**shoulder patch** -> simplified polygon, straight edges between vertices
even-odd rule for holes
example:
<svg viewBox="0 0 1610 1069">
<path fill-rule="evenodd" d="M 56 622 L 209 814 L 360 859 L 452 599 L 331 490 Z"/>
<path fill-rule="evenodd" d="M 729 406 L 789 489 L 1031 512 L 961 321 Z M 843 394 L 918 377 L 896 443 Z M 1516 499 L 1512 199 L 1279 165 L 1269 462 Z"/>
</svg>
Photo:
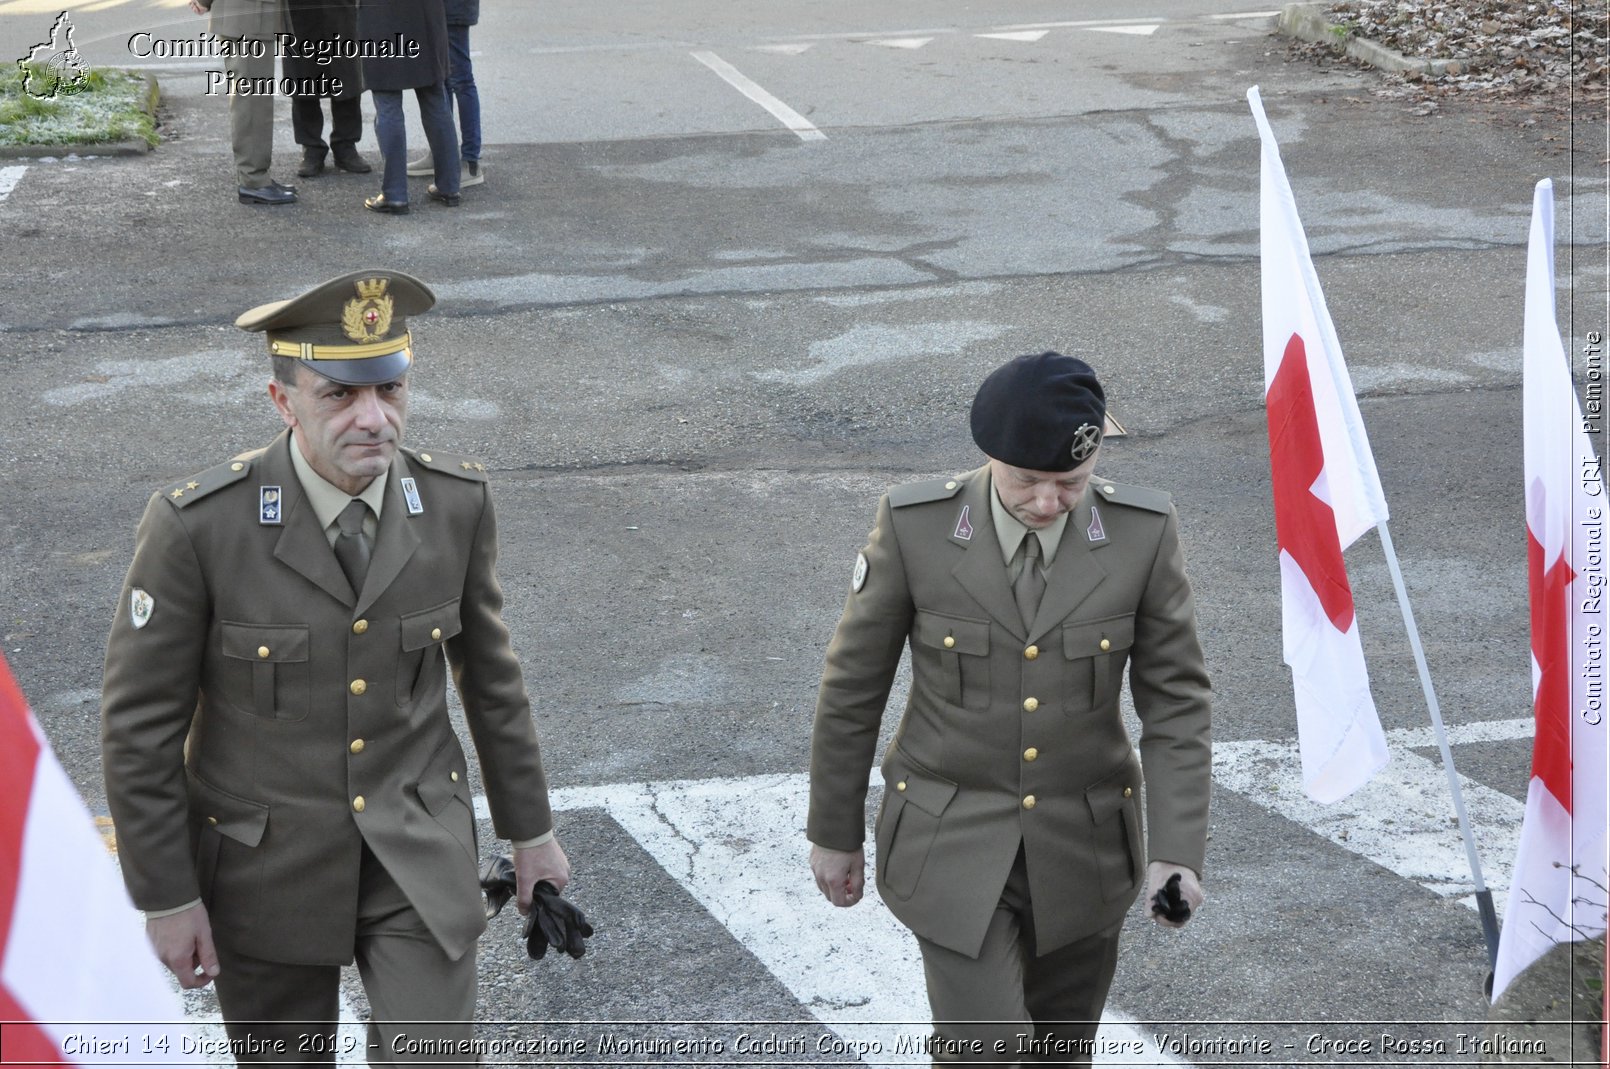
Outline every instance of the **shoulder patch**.
<svg viewBox="0 0 1610 1069">
<path fill-rule="evenodd" d="M 404 447 L 402 451 L 406 454 L 413 469 L 454 476 L 471 481 L 485 483 L 488 478 L 486 465 L 477 458 L 427 449 L 418 450 Z"/>
<path fill-rule="evenodd" d="M 250 453 L 217 465 L 193 476 L 169 485 L 162 492 L 163 496 L 178 508 L 184 508 L 216 491 L 245 479 L 250 473 L 258 453 Z"/>
<path fill-rule="evenodd" d="M 888 494 L 890 506 L 896 508 L 950 499 L 958 493 L 963 485 L 963 480 L 956 478 L 926 480 L 898 485 L 889 489 Z"/>
<path fill-rule="evenodd" d="M 1166 492 L 1146 487 L 1113 483 L 1098 476 L 1092 480 L 1091 484 L 1097 493 L 1105 500 L 1113 503 L 1165 514 L 1169 512 L 1172 507 L 1170 495 Z"/>
</svg>

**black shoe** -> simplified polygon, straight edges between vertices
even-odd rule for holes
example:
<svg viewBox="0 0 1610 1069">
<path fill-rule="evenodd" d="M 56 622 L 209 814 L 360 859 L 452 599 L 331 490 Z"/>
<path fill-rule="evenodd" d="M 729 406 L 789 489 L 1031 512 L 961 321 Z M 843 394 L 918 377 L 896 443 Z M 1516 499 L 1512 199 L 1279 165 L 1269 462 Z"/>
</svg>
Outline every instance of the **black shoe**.
<svg viewBox="0 0 1610 1069">
<path fill-rule="evenodd" d="M 410 209 L 408 202 L 400 202 L 388 201 L 383 193 L 365 199 L 364 204 L 367 209 L 380 213 L 400 215 L 409 213 Z"/>
<path fill-rule="evenodd" d="M 294 194 L 297 192 L 297 187 L 293 185 L 279 182 L 274 180 L 270 180 L 269 185 L 280 190 Z"/>
<path fill-rule="evenodd" d="M 333 146 L 333 157 L 335 166 L 339 169 L 350 173 L 363 174 L 372 173 L 373 167 L 349 142 Z"/>
<path fill-rule="evenodd" d="M 427 194 L 431 199 L 448 207 L 458 207 L 461 202 L 461 195 L 457 193 L 444 193 L 438 190 L 436 185 L 432 184 L 427 187 Z"/>
<path fill-rule="evenodd" d="M 317 176 L 324 171 L 326 154 L 325 150 L 310 147 L 304 149 L 301 163 L 296 172 L 299 177 L 308 178 Z"/>
<path fill-rule="evenodd" d="M 280 205 L 294 203 L 298 200 L 294 187 L 282 186 L 276 183 L 261 187 L 238 186 L 239 201 L 244 204 Z"/>
</svg>

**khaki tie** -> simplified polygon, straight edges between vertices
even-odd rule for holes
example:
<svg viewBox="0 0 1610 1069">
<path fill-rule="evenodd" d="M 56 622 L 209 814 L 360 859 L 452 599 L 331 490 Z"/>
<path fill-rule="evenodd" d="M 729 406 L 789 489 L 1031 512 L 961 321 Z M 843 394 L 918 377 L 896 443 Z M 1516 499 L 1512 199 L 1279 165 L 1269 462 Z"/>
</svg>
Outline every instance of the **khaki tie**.
<svg viewBox="0 0 1610 1069">
<path fill-rule="evenodd" d="M 371 548 L 362 528 L 369 507 L 363 500 L 354 497 L 337 517 L 339 533 L 334 543 L 335 555 L 355 594 L 361 593 L 371 556 Z"/>
<path fill-rule="evenodd" d="M 1021 570 L 1013 586 L 1013 592 L 1026 629 L 1031 629 L 1046 587 L 1046 580 L 1041 568 L 1041 549 L 1037 534 L 1031 531 L 1025 535 L 1020 550 L 1023 561 Z"/>
</svg>

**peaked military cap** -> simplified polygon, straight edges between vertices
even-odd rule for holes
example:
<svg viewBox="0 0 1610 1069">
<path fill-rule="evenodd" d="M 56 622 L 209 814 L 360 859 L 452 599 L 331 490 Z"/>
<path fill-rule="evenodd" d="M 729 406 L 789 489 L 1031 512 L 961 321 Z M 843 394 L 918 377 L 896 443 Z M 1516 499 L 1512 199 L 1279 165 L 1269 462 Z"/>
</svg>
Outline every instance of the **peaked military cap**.
<svg viewBox="0 0 1610 1069">
<path fill-rule="evenodd" d="M 404 273 L 379 268 L 354 272 L 326 281 L 298 296 L 253 307 L 238 317 L 234 324 L 242 330 L 266 333 L 271 355 L 291 357 L 321 376 L 345 385 L 371 385 L 391 381 L 402 375 L 412 364 L 411 335 L 407 327 L 407 317 L 425 312 L 435 304 L 435 295 L 422 281 Z"/>
<path fill-rule="evenodd" d="M 1083 361 L 1051 351 L 1017 357 L 986 377 L 975 396 L 969 419 L 974 440 L 987 456 L 1013 466 L 1036 471 L 1070 471 L 1092 458 L 1101 443 L 1105 416 L 1105 394 L 1093 370 Z"/>
</svg>

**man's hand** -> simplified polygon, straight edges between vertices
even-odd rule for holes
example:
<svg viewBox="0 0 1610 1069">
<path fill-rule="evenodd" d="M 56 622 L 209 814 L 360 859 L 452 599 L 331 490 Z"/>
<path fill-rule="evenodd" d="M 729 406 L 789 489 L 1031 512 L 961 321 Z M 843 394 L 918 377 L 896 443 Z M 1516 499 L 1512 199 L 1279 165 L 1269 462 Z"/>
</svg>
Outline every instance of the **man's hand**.
<svg viewBox="0 0 1610 1069">
<path fill-rule="evenodd" d="M 197 0 L 189 0 L 189 6 L 193 13 L 199 15 L 206 14 L 210 11 L 210 6 L 204 6 Z"/>
<path fill-rule="evenodd" d="M 545 880 L 552 884 L 557 891 L 562 892 L 570 881 L 571 867 L 557 839 L 553 838 L 539 846 L 515 849 L 514 855 L 517 889 L 517 909 L 523 915 L 530 913 L 535 883 Z"/>
<path fill-rule="evenodd" d="M 865 855 L 864 846 L 850 852 L 833 850 L 813 844 L 810 853 L 810 864 L 818 889 L 837 907 L 849 907 L 860 901 L 863 895 L 865 882 Z"/>
<path fill-rule="evenodd" d="M 1178 889 L 1181 898 L 1193 917 L 1205 901 L 1205 895 L 1197 874 L 1187 867 L 1164 861 L 1153 861 L 1148 864 L 1144 903 L 1153 920 L 1160 925 L 1175 928 L 1182 928 L 1190 920 L 1171 921 L 1159 913 L 1150 911 L 1155 897 L 1162 890 L 1172 876 L 1179 875 Z"/>
<path fill-rule="evenodd" d="M 204 906 L 199 903 L 182 912 L 146 921 L 146 933 L 158 957 L 176 976 L 182 988 L 193 989 L 204 987 L 219 975 L 220 969 L 210 930 L 210 922 Z"/>
</svg>

